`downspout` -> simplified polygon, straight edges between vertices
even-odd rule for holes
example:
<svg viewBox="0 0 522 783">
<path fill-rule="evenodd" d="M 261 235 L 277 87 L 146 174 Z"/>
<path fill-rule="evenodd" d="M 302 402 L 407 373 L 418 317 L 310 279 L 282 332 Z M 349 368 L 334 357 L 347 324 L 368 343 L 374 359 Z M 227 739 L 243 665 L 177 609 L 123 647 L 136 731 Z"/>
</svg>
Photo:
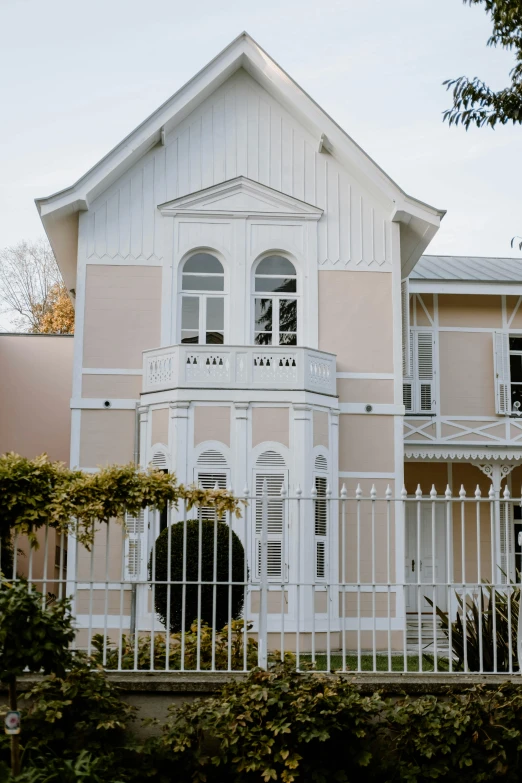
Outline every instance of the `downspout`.
<svg viewBox="0 0 522 783">
<path fill-rule="evenodd" d="M 132 581 L 131 586 L 130 622 L 130 632 L 131 640 L 134 640 L 136 629 L 137 590 L 137 583 Z M 136 403 L 135 412 L 134 452 L 134 462 L 137 468 L 139 466 L 140 444 L 140 416 L 139 411 L 140 403 Z"/>
</svg>

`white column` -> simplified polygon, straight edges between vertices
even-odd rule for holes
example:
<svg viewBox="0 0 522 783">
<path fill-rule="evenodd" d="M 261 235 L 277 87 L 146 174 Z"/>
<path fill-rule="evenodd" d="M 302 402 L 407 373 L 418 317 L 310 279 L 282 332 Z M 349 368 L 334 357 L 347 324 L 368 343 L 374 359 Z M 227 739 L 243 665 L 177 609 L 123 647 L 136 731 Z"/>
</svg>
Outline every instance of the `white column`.
<svg viewBox="0 0 522 783">
<path fill-rule="evenodd" d="M 312 505 L 310 498 L 313 478 L 312 453 L 313 447 L 313 417 L 311 405 L 300 403 L 293 405 L 293 474 L 291 478 L 290 497 L 295 496 L 296 487 L 300 486 L 303 498 L 300 503 L 299 520 L 297 516 L 297 503 L 294 504 L 295 512 L 290 519 L 289 540 L 290 568 L 290 582 L 296 582 L 300 584 L 314 576 L 314 535 Z M 311 587 L 299 587 L 299 612 L 298 625 L 300 632 L 311 627 L 314 605 L 313 591 Z"/>
<path fill-rule="evenodd" d="M 190 403 L 187 401 L 170 402 L 169 441 L 169 447 L 171 455 L 172 465 L 172 469 L 180 483 L 192 483 L 189 473 L 188 456 L 188 419 Z"/>
<path fill-rule="evenodd" d="M 147 465 L 148 460 L 147 460 L 150 443 L 149 442 L 148 420 L 149 418 L 149 406 L 138 406 L 139 428 L 139 453 L 138 457 L 139 461 L 139 465 L 144 469 Z"/>
<path fill-rule="evenodd" d="M 236 402 L 234 405 L 234 421 L 232 447 L 233 451 L 232 484 L 235 495 L 240 497 L 243 496 L 245 488 L 249 489 L 251 493 L 254 491 L 251 486 L 252 478 L 250 471 L 249 456 L 249 410 L 250 404 L 246 402 Z M 243 521 L 233 517 L 232 524 L 234 530 L 245 546 L 245 534 Z"/>
</svg>

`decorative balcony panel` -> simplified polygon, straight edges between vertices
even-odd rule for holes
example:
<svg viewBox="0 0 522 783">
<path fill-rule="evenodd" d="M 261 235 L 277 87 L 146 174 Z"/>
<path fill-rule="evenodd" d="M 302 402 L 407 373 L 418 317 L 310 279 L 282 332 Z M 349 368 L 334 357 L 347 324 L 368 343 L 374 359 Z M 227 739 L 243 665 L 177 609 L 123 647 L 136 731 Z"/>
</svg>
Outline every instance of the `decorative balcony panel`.
<svg viewBox="0 0 522 783">
<path fill-rule="evenodd" d="M 206 345 L 176 345 L 143 352 L 143 392 L 161 391 L 176 388 L 204 387 L 215 388 L 289 390 L 304 390 L 329 395 L 336 395 L 336 355 L 303 347 L 218 346 Z"/>
</svg>

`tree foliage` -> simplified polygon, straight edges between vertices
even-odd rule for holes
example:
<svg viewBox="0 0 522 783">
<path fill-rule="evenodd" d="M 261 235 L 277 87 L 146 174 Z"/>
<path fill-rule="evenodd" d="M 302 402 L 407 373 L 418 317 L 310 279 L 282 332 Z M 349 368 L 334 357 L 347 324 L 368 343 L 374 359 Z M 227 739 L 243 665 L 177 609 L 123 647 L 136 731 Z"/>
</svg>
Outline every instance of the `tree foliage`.
<svg viewBox="0 0 522 783">
<path fill-rule="evenodd" d="M 67 600 L 58 601 L 49 607 L 44 606 L 41 593 L 31 589 L 26 580 L 22 579 L 11 582 L 1 579 L 0 584 L 0 681 L 8 682 L 22 675 L 25 670 L 48 673 L 55 672 L 63 674 L 72 661 L 69 647 L 75 635 L 71 620 L 69 604 Z"/>
<path fill-rule="evenodd" d="M 227 511 L 240 515 L 240 504 L 227 490 L 210 490 L 178 484 L 175 476 L 151 469 L 142 471 L 133 464 L 109 466 L 91 474 L 69 469 L 62 463 L 49 461 L 46 454 L 31 460 L 13 453 L 0 455 L 0 538 L 8 537 L 13 534 L 26 534 L 33 545 L 37 543 L 37 530 L 46 524 L 61 531 L 74 532 L 80 542 L 88 547 L 92 544 L 95 522 L 107 523 L 112 518 L 121 518 L 127 513 L 135 517 L 145 507 L 161 509 L 168 504 L 176 505 L 183 499 L 189 509 L 195 506 L 203 505 L 215 508 L 219 518 Z"/>
<path fill-rule="evenodd" d="M 1 312 L 14 314 L 14 325 L 17 330 L 34 333 L 72 333 L 74 329 L 74 308 L 65 287 L 51 248 L 47 240 L 43 239 L 35 242 L 22 241 L 0 251 L 0 296 Z"/>
<path fill-rule="evenodd" d="M 514 53 L 516 62 L 509 74 L 511 84 L 496 92 L 478 77 L 470 78 L 463 76 L 443 82 L 448 90 L 452 90 L 453 106 L 444 112 L 443 118 L 451 125 L 461 124 L 467 129 L 471 126 L 481 127 L 488 125 L 492 128 L 499 124 L 505 125 L 510 122 L 515 124 L 522 123 L 522 0 L 464 0 L 465 5 L 483 5 L 492 22 L 493 30 L 488 42 L 488 46 L 499 46 Z"/>
</svg>

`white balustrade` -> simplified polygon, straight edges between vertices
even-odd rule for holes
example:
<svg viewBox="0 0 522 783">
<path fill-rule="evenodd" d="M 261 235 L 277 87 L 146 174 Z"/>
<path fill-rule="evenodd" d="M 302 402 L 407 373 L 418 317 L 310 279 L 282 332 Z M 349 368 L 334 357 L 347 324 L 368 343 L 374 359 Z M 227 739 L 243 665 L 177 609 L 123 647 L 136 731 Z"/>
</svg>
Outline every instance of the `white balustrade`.
<svg viewBox="0 0 522 783">
<path fill-rule="evenodd" d="M 271 346 L 248 346 L 176 345 L 144 352 L 143 379 L 143 392 L 149 392 L 175 388 L 208 387 L 281 389 L 306 390 L 331 395 L 336 395 L 335 355 L 303 347 Z"/>
</svg>

